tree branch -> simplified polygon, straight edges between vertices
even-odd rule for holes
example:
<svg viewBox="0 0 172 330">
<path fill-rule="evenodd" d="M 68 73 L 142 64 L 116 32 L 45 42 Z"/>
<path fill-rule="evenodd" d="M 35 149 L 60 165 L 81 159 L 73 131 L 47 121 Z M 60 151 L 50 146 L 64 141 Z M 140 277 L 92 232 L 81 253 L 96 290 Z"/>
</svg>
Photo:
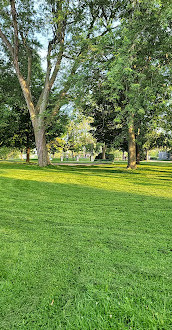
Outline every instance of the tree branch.
<svg viewBox="0 0 172 330">
<path fill-rule="evenodd" d="M 58 57 L 56 63 L 56 64 L 50 80 L 51 66 L 51 59 L 50 61 L 51 56 L 51 52 L 53 48 L 53 45 L 56 44 L 57 38 L 57 36 L 55 36 L 49 43 L 48 47 L 47 60 L 47 67 L 45 80 L 44 87 L 42 91 L 36 106 L 36 112 L 39 112 L 40 104 L 41 106 L 42 101 L 48 99 L 48 96 L 51 89 L 56 78 L 58 71 L 59 71 L 62 58 L 63 54 L 63 49 L 59 51 Z M 63 44 L 62 46 L 64 46 Z"/>
<path fill-rule="evenodd" d="M 31 76 L 32 62 L 32 58 L 31 54 L 28 54 L 28 69 L 27 82 L 28 88 L 30 88 Z"/>
<path fill-rule="evenodd" d="M 15 0 L 10 0 L 11 10 L 12 19 L 14 31 L 14 64 L 17 72 L 19 73 L 19 66 L 18 59 L 19 45 L 18 32 L 17 15 L 15 5 Z"/>
<path fill-rule="evenodd" d="M 67 92 L 70 86 L 70 82 L 71 78 L 75 73 L 77 70 L 79 66 L 80 60 L 82 54 L 85 49 L 85 43 L 81 48 L 74 63 L 69 76 L 68 79 L 64 85 L 64 88 L 60 91 L 59 96 L 59 103 L 58 101 L 52 112 L 52 116 L 56 115 L 59 110 L 61 106 L 61 101 L 64 96 L 67 95 Z M 90 24 L 90 26 L 88 30 L 88 33 L 86 39 L 89 39 L 92 31 L 93 25 L 94 27 L 94 23 L 96 19 L 96 18 L 94 15 L 93 18 Z M 65 56 L 66 58 L 66 55 Z"/>
<path fill-rule="evenodd" d="M 12 56 L 13 58 L 14 56 L 14 48 L 13 47 L 5 35 L 0 28 L 0 37 L 10 52 Z"/>
<path fill-rule="evenodd" d="M 51 77 L 50 82 L 50 89 L 51 89 L 57 76 L 58 72 L 60 68 L 60 65 L 62 60 L 64 49 L 64 40 L 62 40 L 61 43 L 60 48 L 57 59 L 54 69 L 54 70 Z"/>
<path fill-rule="evenodd" d="M 63 54 L 63 57 L 71 60 L 75 60 L 75 57 L 72 57 L 66 54 Z"/>
<path fill-rule="evenodd" d="M 26 41 L 26 37 L 24 37 L 24 35 L 22 31 L 20 31 L 21 39 L 22 37 L 23 44 L 26 50 L 28 57 L 28 63 L 27 78 L 27 83 L 29 89 L 31 79 L 31 75 L 32 61 L 32 49 L 28 46 Z"/>
</svg>

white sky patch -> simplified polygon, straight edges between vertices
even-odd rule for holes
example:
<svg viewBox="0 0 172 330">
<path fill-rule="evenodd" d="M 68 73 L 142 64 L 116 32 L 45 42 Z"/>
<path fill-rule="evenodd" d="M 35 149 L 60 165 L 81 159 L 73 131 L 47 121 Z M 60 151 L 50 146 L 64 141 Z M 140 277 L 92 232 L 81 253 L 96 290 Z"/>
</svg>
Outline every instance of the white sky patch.
<svg viewBox="0 0 172 330">
<path fill-rule="evenodd" d="M 47 67 L 47 49 L 40 49 L 42 50 L 38 50 L 40 51 L 38 52 L 40 57 L 41 57 L 41 62 L 43 70 L 46 71 Z"/>
</svg>

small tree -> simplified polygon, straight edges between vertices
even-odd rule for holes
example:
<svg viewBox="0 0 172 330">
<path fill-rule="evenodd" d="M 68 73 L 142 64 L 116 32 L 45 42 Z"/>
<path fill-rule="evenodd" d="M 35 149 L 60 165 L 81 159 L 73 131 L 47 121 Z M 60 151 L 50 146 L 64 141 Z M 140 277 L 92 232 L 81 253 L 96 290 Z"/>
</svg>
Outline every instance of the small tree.
<svg viewBox="0 0 172 330">
<path fill-rule="evenodd" d="M 74 152 L 78 153 L 85 150 L 85 151 L 90 149 L 90 145 L 94 145 L 96 141 L 92 134 L 90 133 L 91 127 L 91 123 L 92 119 L 89 117 L 86 118 L 85 116 L 79 114 L 75 114 L 71 120 L 68 126 L 67 131 L 66 140 L 68 148 L 68 149 L 72 151 L 72 155 Z"/>
</svg>

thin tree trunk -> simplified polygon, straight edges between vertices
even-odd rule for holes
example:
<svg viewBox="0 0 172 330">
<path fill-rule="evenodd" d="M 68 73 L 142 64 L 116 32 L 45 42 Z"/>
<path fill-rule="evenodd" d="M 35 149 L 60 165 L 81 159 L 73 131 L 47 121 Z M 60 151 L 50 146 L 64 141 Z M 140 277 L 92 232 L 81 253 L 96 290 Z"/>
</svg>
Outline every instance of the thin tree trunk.
<svg viewBox="0 0 172 330">
<path fill-rule="evenodd" d="M 140 137 L 140 126 L 137 131 L 137 135 L 136 150 L 136 164 L 140 164 L 140 156 L 141 158 L 140 151 L 140 143 L 139 145 Z"/>
<path fill-rule="evenodd" d="M 146 149 L 146 161 L 149 161 L 149 151 L 150 150 Z"/>
<path fill-rule="evenodd" d="M 132 117 L 129 124 L 128 133 L 128 164 L 127 168 L 131 169 L 135 169 L 136 167 L 136 143 L 135 139 L 134 122 L 134 118 Z"/>
<path fill-rule="evenodd" d="M 26 149 L 26 163 L 29 163 L 30 161 L 30 149 L 28 146 Z"/>
<path fill-rule="evenodd" d="M 140 164 L 140 148 L 138 144 L 136 144 L 136 164 Z"/>
<path fill-rule="evenodd" d="M 23 150 L 19 151 L 21 152 L 21 160 L 23 161 L 24 160 L 23 155 Z"/>
<path fill-rule="evenodd" d="M 104 143 L 102 151 L 102 160 L 105 160 L 106 158 L 106 153 L 105 155 L 106 151 L 106 144 Z"/>
</svg>

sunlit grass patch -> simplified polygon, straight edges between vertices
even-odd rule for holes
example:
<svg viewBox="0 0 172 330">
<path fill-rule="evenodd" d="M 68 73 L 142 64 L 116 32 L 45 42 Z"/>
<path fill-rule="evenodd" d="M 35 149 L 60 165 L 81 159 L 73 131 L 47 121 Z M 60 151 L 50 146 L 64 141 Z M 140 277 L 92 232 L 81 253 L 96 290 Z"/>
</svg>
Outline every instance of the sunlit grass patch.
<svg viewBox="0 0 172 330">
<path fill-rule="evenodd" d="M 0 172 L 0 176 L 17 179 L 30 180 L 42 182 L 57 183 L 63 183 L 81 185 L 113 191 L 123 191 L 131 193 L 137 193 L 143 195 L 159 196 L 162 197 L 171 198 L 172 194 L 170 190 L 172 186 L 172 164 L 166 164 L 162 166 L 155 165 L 154 167 L 151 165 L 141 165 L 137 170 L 133 171 L 126 169 L 126 164 L 119 164 L 115 165 L 101 165 L 89 167 L 79 166 L 68 167 L 70 166 L 58 166 L 44 169 L 40 169 L 33 165 L 31 172 L 29 167 L 21 168 L 6 168 Z"/>
</svg>

